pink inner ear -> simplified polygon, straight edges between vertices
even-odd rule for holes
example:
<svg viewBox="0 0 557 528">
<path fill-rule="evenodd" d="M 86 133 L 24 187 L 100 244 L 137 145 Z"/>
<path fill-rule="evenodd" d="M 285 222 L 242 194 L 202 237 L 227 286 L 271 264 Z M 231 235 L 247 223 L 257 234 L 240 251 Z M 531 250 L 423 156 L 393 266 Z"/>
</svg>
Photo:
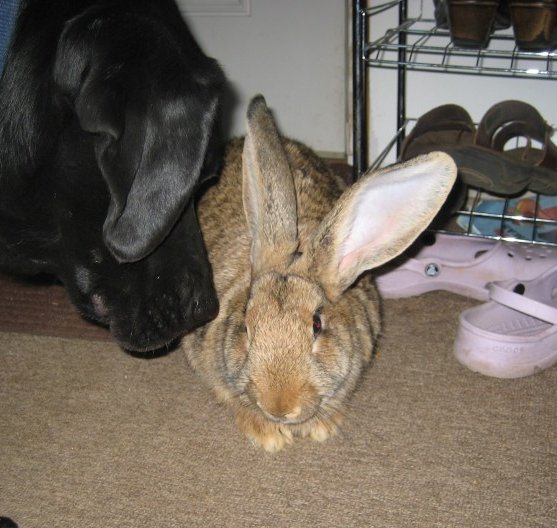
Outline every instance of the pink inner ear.
<svg viewBox="0 0 557 528">
<path fill-rule="evenodd" d="M 330 263 L 330 270 L 338 274 L 338 284 L 344 287 L 354 282 L 361 273 L 381 266 L 404 251 L 427 226 L 439 209 L 448 193 L 456 175 L 456 167 L 449 157 L 438 153 L 427 157 L 418 158 L 405 164 L 393 166 L 380 173 L 368 175 L 358 182 L 354 186 L 337 205 L 338 215 L 331 229 L 335 242 L 334 255 Z"/>
<path fill-rule="evenodd" d="M 396 231 L 408 213 L 402 205 L 409 202 L 409 191 L 406 185 L 394 186 L 372 184 L 356 204 L 345 228 L 345 240 L 341 247 L 341 257 L 338 268 L 341 273 L 358 266 L 364 260 L 368 262 L 367 268 L 375 267 L 371 263 L 375 260 L 375 252 L 378 258 L 389 250 L 389 246 L 396 237 Z"/>
<path fill-rule="evenodd" d="M 343 257 L 339 265 L 339 269 L 338 271 L 342 274 L 343 274 L 349 269 L 353 267 L 356 263 L 357 258 L 358 256 L 358 252 L 353 252 Z"/>
<path fill-rule="evenodd" d="M 367 269 L 371 269 L 376 266 L 369 263 L 374 261 L 375 253 L 378 258 L 383 258 L 387 250 L 388 252 L 388 242 L 389 238 L 388 234 L 385 233 L 372 238 L 366 243 L 358 246 L 348 253 L 343 256 L 339 265 L 339 273 L 343 274 L 353 269 L 358 268 L 362 265 Z M 366 261 L 368 264 L 364 265 L 362 261 Z M 382 243 L 383 239 L 385 239 L 386 243 Z"/>
</svg>

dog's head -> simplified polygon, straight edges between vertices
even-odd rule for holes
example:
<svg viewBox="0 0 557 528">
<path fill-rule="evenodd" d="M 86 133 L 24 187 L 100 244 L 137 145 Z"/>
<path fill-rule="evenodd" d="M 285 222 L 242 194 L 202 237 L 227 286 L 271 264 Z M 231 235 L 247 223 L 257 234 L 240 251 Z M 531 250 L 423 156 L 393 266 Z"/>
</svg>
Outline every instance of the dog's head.
<svg viewBox="0 0 557 528">
<path fill-rule="evenodd" d="M 66 246 L 57 261 L 58 267 L 56 273 L 64 283 L 73 302 L 85 317 L 108 326 L 116 340 L 127 350 L 140 351 L 154 350 L 170 345 L 173 340 L 214 317 L 219 309 L 212 283 L 212 275 L 201 236 L 193 203 L 189 203 L 162 243 L 150 254 L 135 262 L 118 262 L 102 239 L 102 218 L 96 223 L 90 223 L 96 212 L 83 203 L 83 207 L 60 219 L 61 238 Z"/>
<path fill-rule="evenodd" d="M 110 326 L 115 338 L 126 348 L 139 351 L 158 348 L 216 315 L 217 305 L 210 267 L 195 213 L 195 193 L 201 182 L 216 172 L 218 162 L 217 117 L 224 79 L 218 64 L 202 53 L 171 2 L 139 2 L 131 13 L 127 2 L 111 3 L 91 2 L 92 6 L 60 23 L 55 45 L 47 57 L 48 79 L 31 77 L 44 67 L 45 49 L 38 49 L 41 39 L 35 35 L 27 35 L 32 44 L 25 48 L 25 32 L 32 29 L 29 19 L 19 24 L 15 45 L 22 48 L 11 52 L 7 74 L 19 75 L 23 93 L 33 100 L 36 112 L 29 117 L 38 147 L 30 144 L 27 150 L 37 149 L 26 197 L 28 230 L 40 243 L 25 243 L 28 258 L 35 263 L 34 270 L 55 272 L 64 283 L 81 314 Z M 11 79 L 12 93 L 18 81 Z"/>
</svg>

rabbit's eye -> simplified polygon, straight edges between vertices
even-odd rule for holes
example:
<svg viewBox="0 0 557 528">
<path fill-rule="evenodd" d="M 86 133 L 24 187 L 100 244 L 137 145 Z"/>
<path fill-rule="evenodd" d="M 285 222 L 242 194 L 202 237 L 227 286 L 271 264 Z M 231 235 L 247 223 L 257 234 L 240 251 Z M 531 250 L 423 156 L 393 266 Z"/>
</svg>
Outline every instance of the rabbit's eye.
<svg viewBox="0 0 557 528">
<path fill-rule="evenodd" d="M 316 337 L 321 333 L 322 327 L 322 322 L 319 313 L 315 313 L 313 316 L 313 331 L 314 337 Z"/>
</svg>

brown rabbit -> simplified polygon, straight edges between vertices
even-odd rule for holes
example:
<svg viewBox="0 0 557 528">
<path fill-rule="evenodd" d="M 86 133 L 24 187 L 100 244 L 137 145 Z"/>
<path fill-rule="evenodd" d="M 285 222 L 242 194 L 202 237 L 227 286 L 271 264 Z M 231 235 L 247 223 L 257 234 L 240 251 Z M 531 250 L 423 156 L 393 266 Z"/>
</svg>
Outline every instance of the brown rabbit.
<svg viewBox="0 0 557 528">
<path fill-rule="evenodd" d="M 234 408 L 239 428 L 256 444 L 269 451 L 277 451 L 298 436 L 322 441 L 335 433 L 343 417 L 343 405 L 370 359 L 381 327 L 380 301 L 371 277 L 363 272 L 381 265 L 402 252 L 434 218 L 455 181 L 456 169 L 451 157 L 438 152 L 365 176 L 346 191 L 344 185 L 311 150 L 296 142 L 280 138 L 262 95 L 251 100 L 247 115 L 248 132 L 245 140 L 235 140 L 230 143 L 219 183 L 207 191 L 199 206 L 199 218 L 212 265 L 221 309 L 216 319 L 185 338 L 182 345 L 192 366 L 214 390 L 218 398 Z"/>
</svg>

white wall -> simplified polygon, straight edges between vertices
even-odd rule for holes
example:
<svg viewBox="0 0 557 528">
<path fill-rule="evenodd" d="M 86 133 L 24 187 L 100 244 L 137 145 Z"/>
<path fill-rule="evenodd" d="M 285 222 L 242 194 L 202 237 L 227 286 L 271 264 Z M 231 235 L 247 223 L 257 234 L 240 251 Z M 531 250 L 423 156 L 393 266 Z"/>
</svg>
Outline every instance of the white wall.
<svg viewBox="0 0 557 528">
<path fill-rule="evenodd" d="M 473 120 L 477 122 L 493 104 L 506 99 L 517 99 L 533 104 L 550 124 L 557 125 L 557 105 L 555 104 L 557 92 L 557 81 L 501 78 L 472 75 L 462 75 L 435 73 L 409 72 L 407 87 L 407 116 L 417 118 L 430 109 L 443 104 L 454 103 L 463 106 L 470 114 Z M 376 68 L 370 68 L 370 160 L 375 159 L 395 134 L 396 124 L 396 71 Z M 397 8 L 371 19 L 370 31 L 372 40 L 384 34 L 386 29 L 397 26 Z M 423 0 L 424 15 L 433 17 L 433 1 Z M 419 9 L 420 4 L 419 0 L 410 0 L 411 9 Z M 394 161 L 394 153 L 386 161 Z"/>
<path fill-rule="evenodd" d="M 185 13 L 188 23 L 205 52 L 219 61 L 230 81 L 236 96 L 232 118 L 232 135 L 239 135 L 245 133 L 244 118 L 247 102 L 254 94 L 263 93 L 273 111 L 283 134 L 299 139 L 320 152 L 340 155 L 345 152 L 346 90 L 346 5 L 344 0 L 251 0 L 249 15 L 242 14 L 242 8 L 237 15 L 200 15 L 196 13 L 202 0 L 189 1 L 197 5 Z M 222 0 L 220 4 L 248 4 L 243 0 Z M 220 2 L 207 0 L 210 8 L 220 12 L 227 10 L 214 6 Z M 188 0 L 182 0 L 187 8 Z"/>
<path fill-rule="evenodd" d="M 346 114 L 347 60 L 346 11 L 352 0 L 240 0 L 177 0 L 190 10 L 186 15 L 192 29 L 205 51 L 219 60 L 232 84 L 237 100 L 232 102 L 231 130 L 233 135 L 243 134 L 245 108 L 250 97 L 260 92 L 266 96 L 284 134 L 300 139 L 320 152 L 340 154 L 346 152 L 345 130 Z M 557 106 L 554 102 L 557 91 L 557 82 L 434 73 L 408 72 L 407 111 L 409 117 L 418 117 L 433 107 L 447 103 L 456 103 L 465 107 L 477 123 L 489 107 L 499 101 L 511 98 L 522 99 L 534 105 L 550 123 L 557 124 Z M 396 114 L 396 71 L 376 68 L 369 68 L 370 88 L 370 161 L 379 154 L 395 134 Z M 389 28 L 397 25 L 397 8 L 371 19 L 371 39 L 378 38 Z M 424 15 L 433 17 L 433 0 L 423 0 Z M 210 16 L 196 14 L 205 5 L 218 13 Z M 241 6 L 236 15 L 219 14 L 230 6 Z M 410 0 L 411 14 L 415 14 L 423 2 Z M 394 153 L 388 160 L 393 161 Z"/>
</svg>

